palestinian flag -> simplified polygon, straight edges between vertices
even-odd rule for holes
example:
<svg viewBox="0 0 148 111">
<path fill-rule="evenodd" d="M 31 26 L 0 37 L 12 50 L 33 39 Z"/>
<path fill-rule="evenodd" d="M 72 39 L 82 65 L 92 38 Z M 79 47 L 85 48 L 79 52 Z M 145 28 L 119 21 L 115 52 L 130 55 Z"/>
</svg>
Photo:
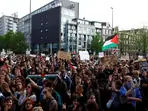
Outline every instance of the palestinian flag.
<svg viewBox="0 0 148 111">
<path fill-rule="evenodd" d="M 116 34 L 112 36 L 110 36 L 107 38 L 106 39 L 104 44 L 102 48 L 102 51 L 105 51 L 111 48 L 117 47 L 118 45 L 118 35 Z"/>
</svg>

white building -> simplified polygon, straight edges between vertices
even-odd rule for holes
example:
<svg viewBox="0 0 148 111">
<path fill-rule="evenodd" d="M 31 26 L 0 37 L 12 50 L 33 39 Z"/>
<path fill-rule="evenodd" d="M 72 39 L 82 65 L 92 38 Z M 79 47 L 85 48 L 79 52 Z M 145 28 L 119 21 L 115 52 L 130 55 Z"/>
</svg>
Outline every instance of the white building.
<svg viewBox="0 0 148 111">
<path fill-rule="evenodd" d="M 66 48 L 68 52 L 77 52 L 83 50 L 89 50 L 90 52 L 91 46 L 91 42 L 93 38 L 93 37 L 96 33 L 100 33 L 100 34 L 103 38 L 104 40 L 109 36 L 112 34 L 112 29 L 108 23 L 104 22 L 91 21 L 83 19 L 76 18 L 71 21 L 72 22 L 67 22 L 67 26 L 66 31 L 67 29 L 66 33 L 67 31 L 66 38 L 67 38 L 65 43 L 66 43 L 67 48 L 66 46 Z"/>
<path fill-rule="evenodd" d="M 17 32 L 17 24 L 19 21 L 19 17 L 18 19 L 17 14 L 13 14 L 12 16 L 8 16 L 4 15 L 0 18 L 0 35 L 4 35 L 5 34 L 9 31 L 11 30 L 15 32 L 16 30 Z"/>
</svg>

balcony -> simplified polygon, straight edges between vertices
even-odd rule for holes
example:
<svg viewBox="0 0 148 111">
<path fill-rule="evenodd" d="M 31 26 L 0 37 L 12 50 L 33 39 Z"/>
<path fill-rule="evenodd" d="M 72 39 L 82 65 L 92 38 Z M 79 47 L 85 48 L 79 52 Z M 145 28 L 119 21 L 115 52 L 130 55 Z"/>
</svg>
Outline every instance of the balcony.
<svg viewBox="0 0 148 111">
<path fill-rule="evenodd" d="M 12 21 L 13 21 L 13 18 L 10 18 L 7 20 Z"/>
</svg>

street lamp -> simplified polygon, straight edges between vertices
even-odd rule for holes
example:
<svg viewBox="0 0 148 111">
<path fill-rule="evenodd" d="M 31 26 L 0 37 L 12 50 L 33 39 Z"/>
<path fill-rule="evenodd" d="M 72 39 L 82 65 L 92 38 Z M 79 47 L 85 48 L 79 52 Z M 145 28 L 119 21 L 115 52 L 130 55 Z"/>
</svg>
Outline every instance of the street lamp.
<svg viewBox="0 0 148 111">
<path fill-rule="evenodd" d="M 113 7 L 111 7 L 112 13 L 112 35 L 113 33 L 113 15 L 114 13 L 113 14 L 113 10 L 114 12 Z"/>
<path fill-rule="evenodd" d="M 29 37 L 30 35 L 29 39 L 30 43 L 29 44 L 29 50 L 31 50 L 31 6 L 32 8 L 31 0 L 30 0 L 29 9 L 30 22 L 29 33 Z"/>
</svg>

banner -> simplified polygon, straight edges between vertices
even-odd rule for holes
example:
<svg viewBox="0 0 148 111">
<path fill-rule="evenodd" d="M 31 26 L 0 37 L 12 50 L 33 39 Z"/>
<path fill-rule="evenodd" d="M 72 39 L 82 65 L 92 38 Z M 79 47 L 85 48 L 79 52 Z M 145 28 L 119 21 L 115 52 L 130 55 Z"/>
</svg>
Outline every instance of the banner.
<svg viewBox="0 0 148 111">
<path fill-rule="evenodd" d="M 53 73 L 55 74 L 45 74 L 45 76 L 43 77 L 48 78 L 56 78 L 58 75 L 58 73 Z M 28 75 L 27 78 L 42 78 L 41 75 L 37 74 L 33 74 L 35 75 Z"/>
<path fill-rule="evenodd" d="M 58 51 L 57 58 L 60 59 L 67 60 L 71 60 L 71 53 L 66 52 L 62 51 Z"/>
<path fill-rule="evenodd" d="M 104 56 L 104 52 L 99 52 L 99 58 L 105 57 Z"/>
<path fill-rule="evenodd" d="M 125 56 L 121 56 L 120 60 L 125 60 L 123 61 L 130 60 L 129 56 L 127 55 Z"/>
<path fill-rule="evenodd" d="M 103 58 L 99 58 L 101 59 L 101 63 L 104 64 L 116 64 L 117 62 L 117 57 L 113 55 L 106 55 L 108 56 L 104 56 Z"/>
<path fill-rule="evenodd" d="M 84 61 L 82 60 L 90 60 L 90 57 L 88 51 L 79 51 L 80 59 L 80 60 Z"/>
</svg>

